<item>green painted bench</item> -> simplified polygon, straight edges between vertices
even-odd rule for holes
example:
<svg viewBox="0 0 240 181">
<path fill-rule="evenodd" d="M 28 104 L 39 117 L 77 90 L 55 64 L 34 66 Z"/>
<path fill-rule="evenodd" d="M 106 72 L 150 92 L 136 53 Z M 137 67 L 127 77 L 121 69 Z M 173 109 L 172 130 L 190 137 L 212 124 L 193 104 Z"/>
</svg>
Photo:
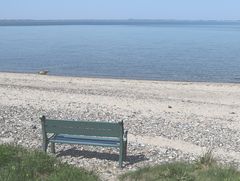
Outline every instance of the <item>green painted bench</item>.
<svg viewBox="0 0 240 181">
<path fill-rule="evenodd" d="M 122 167 L 123 160 L 127 159 L 126 158 L 127 150 L 127 131 L 124 131 L 123 122 L 114 123 L 104 122 L 73 121 L 67 120 L 56 120 L 48 119 L 44 116 L 40 117 L 41 121 L 43 138 L 43 143 L 42 147 L 45 152 L 47 151 L 48 144 L 51 143 L 51 152 L 55 154 L 55 143 L 70 144 L 92 145 L 95 146 L 114 147 L 119 148 L 119 166 Z M 47 136 L 51 133 L 51 136 Z"/>
</svg>

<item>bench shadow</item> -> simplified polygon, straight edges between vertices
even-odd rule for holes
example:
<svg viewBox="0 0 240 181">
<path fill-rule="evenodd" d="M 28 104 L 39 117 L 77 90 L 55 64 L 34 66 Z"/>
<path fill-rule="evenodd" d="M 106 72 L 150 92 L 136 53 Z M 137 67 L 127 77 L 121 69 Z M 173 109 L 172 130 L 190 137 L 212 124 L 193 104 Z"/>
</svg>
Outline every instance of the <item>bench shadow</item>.
<svg viewBox="0 0 240 181">
<path fill-rule="evenodd" d="M 56 152 L 56 156 L 59 157 L 63 156 L 80 157 L 91 159 L 92 158 L 96 158 L 101 160 L 105 160 L 118 161 L 119 159 L 119 154 L 111 153 L 105 153 L 94 151 L 83 150 L 79 150 L 75 148 L 70 148 L 72 149 L 65 150 L 61 150 L 58 152 Z M 136 163 L 148 160 L 145 155 L 141 154 L 137 154 L 139 155 L 127 155 L 125 163 L 125 166 L 136 164 Z"/>
</svg>

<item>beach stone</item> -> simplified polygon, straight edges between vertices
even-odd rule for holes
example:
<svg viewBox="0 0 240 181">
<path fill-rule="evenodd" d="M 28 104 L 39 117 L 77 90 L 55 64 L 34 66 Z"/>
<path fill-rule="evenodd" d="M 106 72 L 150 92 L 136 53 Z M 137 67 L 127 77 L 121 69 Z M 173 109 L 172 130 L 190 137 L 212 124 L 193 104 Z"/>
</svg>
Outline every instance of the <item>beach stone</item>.
<svg viewBox="0 0 240 181">
<path fill-rule="evenodd" d="M 32 125 L 31 128 L 33 129 L 37 129 L 37 126 L 36 125 Z"/>
</svg>

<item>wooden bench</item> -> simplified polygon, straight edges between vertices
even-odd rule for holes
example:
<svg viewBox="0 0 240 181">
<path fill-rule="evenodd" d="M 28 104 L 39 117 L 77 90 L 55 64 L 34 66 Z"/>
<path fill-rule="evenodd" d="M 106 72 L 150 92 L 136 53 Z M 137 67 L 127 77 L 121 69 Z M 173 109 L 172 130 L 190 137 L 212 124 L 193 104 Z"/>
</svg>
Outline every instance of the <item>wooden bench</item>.
<svg viewBox="0 0 240 181">
<path fill-rule="evenodd" d="M 122 167 L 122 162 L 126 159 L 127 147 L 127 131 L 124 131 L 123 122 L 114 123 L 106 122 L 71 121 L 67 120 L 56 120 L 48 119 L 44 116 L 40 117 L 41 121 L 43 138 L 43 143 L 42 147 L 45 152 L 47 151 L 48 144 L 51 143 L 51 152 L 55 154 L 55 143 L 60 143 L 88 145 L 99 146 L 110 147 L 114 147 L 119 148 L 119 166 Z M 48 137 L 48 133 L 52 133 L 52 135 Z"/>
</svg>

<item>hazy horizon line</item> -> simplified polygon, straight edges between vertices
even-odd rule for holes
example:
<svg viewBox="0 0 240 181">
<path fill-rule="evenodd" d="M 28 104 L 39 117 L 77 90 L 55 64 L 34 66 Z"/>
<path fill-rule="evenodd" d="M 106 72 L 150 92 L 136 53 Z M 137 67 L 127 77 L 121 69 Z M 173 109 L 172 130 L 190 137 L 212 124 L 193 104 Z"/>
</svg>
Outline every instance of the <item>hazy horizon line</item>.
<svg viewBox="0 0 240 181">
<path fill-rule="evenodd" d="M 164 19 L 54 19 L 45 20 L 23 19 L 0 19 L 0 26 L 39 26 L 70 25 L 228 25 L 239 24 L 240 20 L 186 20 Z"/>
<path fill-rule="evenodd" d="M 0 21 L 240 21 L 240 19 L 153 19 L 147 18 L 148 19 L 138 18 L 119 19 L 100 19 L 16 19 L 0 18 Z"/>
</svg>

